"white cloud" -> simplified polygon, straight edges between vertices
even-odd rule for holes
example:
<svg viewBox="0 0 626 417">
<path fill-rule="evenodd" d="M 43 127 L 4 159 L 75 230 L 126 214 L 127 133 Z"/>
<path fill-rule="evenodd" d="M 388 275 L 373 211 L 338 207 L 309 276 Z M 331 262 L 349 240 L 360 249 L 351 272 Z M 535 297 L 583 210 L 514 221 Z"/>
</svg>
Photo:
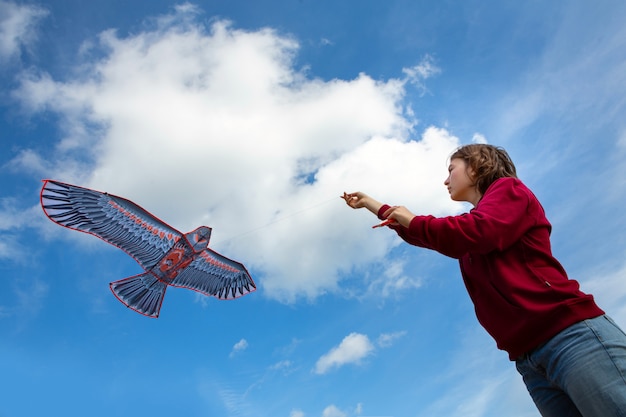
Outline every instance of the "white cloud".
<svg viewBox="0 0 626 417">
<path fill-rule="evenodd" d="M 472 137 L 472 141 L 473 143 L 482 144 L 487 144 L 488 142 L 486 138 L 483 134 L 479 133 L 474 133 L 474 135 Z"/>
<path fill-rule="evenodd" d="M 25 171 L 42 176 L 51 169 L 51 164 L 48 162 L 37 153 L 29 149 L 23 149 L 10 162 L 6 164 L 7 168 L 13 171 Z"/>
<path fill-rule="evenodd" d="M 343 412 L 338 408 L 334 405 L 330 405 L 324 409 L 322 415 L 322 417 L 345 417 L 348 415 L 347 414 Z"/>
<path fill-rule="evenodd" d="M 230 354 L 230 357 L 232 357 L 238 353 L 243 351 L 247 349 L 248 348 L 248 344 L 247 340 L 243 339 L 239 341 L 234 345 Z"/>
<path fill-rule="evenodd" d="M 359 333 L 351 333 L 343 339 L 339 345 L 333 348 L 326 354 L 319 358 L 315 366 L 314 372 L 318 374 L 325 374 L 331 369 L 340 367 L 349 364 L 358 364 L 374 351 L 374 347 L 367 336 Z"/>
<path fill-rule="evenodd" d="M 13 244 L 9 243 L 11 236 L 2 234 L 3 239 L 0 243 L 0 259 L 4 258 L 8 258 L 8 259 L 16 257 L 20 254 L 20 249 Z"/>
<path fill-rule="evenodd" d="M 289 360 L 282 360 L 272 365 L 269 369 L 272 370 L 279 371 L 283 371 L 284 374 L 289 374 L 293 367 L 293 363 Z"/>
<path fill-rule="evenodd" d="M 290 417 L 305 417 L 305 413 L 303 411 L 299 410 L 295 409 L 297 410 L 292 410 L 290 414 Z"/>
<path fill-rule="evenodd" d="M 397 340 L 405 336 L 408 333 L 405 331 L 398 331 L 400 332 L 389 333 L 385 333 L 380 335 L 377 340 L 377 344 L 382 348 L 384 348 L 392 346 L 395 342 Z"/>
<path fill-rule="evenodd" d="M 82 78 L 59 80 L 36 70 L 23 73 L 15 96 L 28 110 L 58 112 L 64 132 L 53 153 L 43 158 L 31 149 L 22 151 L 12 164 L 33 174 L 103 190 L 132 200 L 184 233 L 204 223 L 213 228 L 212 248 L 247 265 L 265 295 L 287 302 L 341 290 L 340 280 L 354 269 L 381 261 L 398 241 L 390 231 L 372 232 L 370 226 L 375 219 L 369 213 L 352 211 L 338 198 L 343 191 L 363 190 L 380 199 L 437 214 L 454 211 L 459 207 L 450 201 L 443 185 L 446 159 L 460 141 L 445 130 L 431 127 L 424 130 L 419 140 L 409 140 L 416 126 L 403 110 L 404 80 L 376 81 L 364 73 L 352 80 L 313 80 L 293 66 L 293 58 L 299 47 L 297 41 L 268 29 L 245 31 L 232 28 L 227 22 L 218 21 L 208 28 L 196 22 L 197 8 L 178 7 L 176 13 L 155 20 L 156 28 L 121 39 L 113 30 L 101 33 L 98 46 L 103 57 L 97 62 L 80 63 Z M 418 288 L 419 282 L 407 281 L 401 271 L 395 271 L 387 285 L 389 295 L 394 288 Z M 433 69 L 414 70 L 416 76 L 427 77 Z"/>
<path fill-rule="evenodd" d="M 15 198 L 8 197 L 4 198 L 0 198 L 0 213 L 3 215 L 0 215 L 0 231 L 10 230 L 16 227 L 19 227 L 25 223 L 25 218 L 20 215 L 21 210 L 17 205 L 19 201 Z"/>
<path fill-rule="evenodd" d="M 5 62 L 20 55 L 22 48 L 28 49 L 37 38 L 37 33 L 34 26 L 49 13 L 41 7 L 31 5 L 20 5 L 14 2 L 0 1 L 0 63 Z"/>
<path fill-rule="evenodd" d="M 402 70 L 406 77 L 405 81 L 418 87 L 421 91 L 423 95 L 427 90 L 425 86 L 424 81 L 429 78 L 440 73 L 441 69 L 436 65 L 433 57 L 427 54 L 420 63 L 412 67 L 404 68 Z"/>
<path fill-rule="evenodd" d="M 410 276 L 405 273 L 405 261 L 401 259 L 393 259 L 386 262 L 384 271 L 380 275 L 375 275 L 368 285 L 367 295 L 377 297 L 381 297 L 385 299 L 389 297 L 398 296 L 409 290 L 419 288 L 423 285 L 421 277 Z"/>
<path fill-rule="evenodd" d="M 31 263 L 32 259 L 31 255 L 22 242 L 17 231 L 27 227 L 36 227 L 44 222 L 41 210 L 38 206 L 26 207 L 22 207 L 19 199 L 10 197 L 0 198 L 0 259 L 4 259 L 18 264 Z"/>
<path fill-rule="evenodd" d="M 321 356 L 316 363 L 313 371 L 318 374 L 324 374 L 335 368 L 350 364 L 359 364 L 367 357 L 373 354 L 377 347 L 372 343 L 367 335 L 354 332 L 344 338 L 339 345 L 335 346 L 327 353 Z M 407 331 L 399 331 L 391 333 L 384 333 L 379 336 L 376 341 L 377 346 L 381 348 L 386 348 L 390 347 L 399 339 L 406 335 Z"/>
</svg>

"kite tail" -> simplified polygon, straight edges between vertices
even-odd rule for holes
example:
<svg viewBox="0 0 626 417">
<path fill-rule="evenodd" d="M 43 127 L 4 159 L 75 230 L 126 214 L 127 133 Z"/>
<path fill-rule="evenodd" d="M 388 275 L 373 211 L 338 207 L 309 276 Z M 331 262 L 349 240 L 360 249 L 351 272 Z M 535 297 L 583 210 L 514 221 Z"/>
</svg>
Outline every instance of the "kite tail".
<svg viewBox="0 0 626 417">
<path fill-rule="evenodd" d="M 118 299 L 120 301 L 128 307 L 139 313 L 149 317 L 158 318 L 160 309 L 163 301 L 167 285 L 156 278 L 153 274 L 147 272 L 110 283 L 111 290 Z"/>
</svg>

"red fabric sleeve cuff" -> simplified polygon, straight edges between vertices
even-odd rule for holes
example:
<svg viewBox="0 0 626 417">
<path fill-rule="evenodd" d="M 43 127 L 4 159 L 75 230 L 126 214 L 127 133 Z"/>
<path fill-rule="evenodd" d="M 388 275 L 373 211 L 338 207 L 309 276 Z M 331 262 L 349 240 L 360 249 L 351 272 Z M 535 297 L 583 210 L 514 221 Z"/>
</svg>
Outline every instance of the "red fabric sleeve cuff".
<svg viewBox="0 0 626 417">
<path fill-rule="evenodd" d="M 387 218 L 383 217 L 383 213 L 384 213 L 390 208 L 392 207 L 387 204 L 383 204 L 380 208 L 377 214 L 378 218 L 382 220 L 384 220 Z"/>
</svg>

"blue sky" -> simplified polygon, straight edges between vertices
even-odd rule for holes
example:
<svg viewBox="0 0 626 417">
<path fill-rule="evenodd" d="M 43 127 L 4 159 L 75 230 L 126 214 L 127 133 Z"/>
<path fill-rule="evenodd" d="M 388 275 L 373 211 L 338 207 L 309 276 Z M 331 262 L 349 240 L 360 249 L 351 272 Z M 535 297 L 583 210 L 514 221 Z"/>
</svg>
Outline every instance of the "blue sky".
<svg viewBox="0 0 626 417">
<path fill-rule="evenodd" d="M 0 294 L 0 416 L 64 415 L 117 416 L 139 415 L 333 417 L 416 416 L 524 417 L 538 415 L 512 363 L 478 325 L 454 260 L 403 244 L 387 229 L 370 229 L 377 220 L 367 212 L 348 210 L 340 193 L 360 190 L 388 203 L 405 205 L 418 214 L 457 214 L 469 208 L 449 201 L 444 185 L 447 157 L 457 145 L 479 141 L 505 146 L 516 163 L 520 177 L 537 193 L 553 225 L 553 251 L 569 272 L 622 326 L 626 326 L 625 214 L 626 194 L 626 6 L 623 2 L 455 1 L 247 1 L 176 3 L 157 0 L 15 2 L 0 0 L 0 179 L 0 265 L 4 289 Z M 168 290 L 159 319 L 149 319 L 125 308 L 109 291 L 108 283 L 142 271 L 126 254 L 90 236 L 56 226 L 45 217 L 37 201 L 43 178 L 55 179 L 127 197 L 184 233 L 204 224 L 213 228 L 211 248 L 248 266 L 259 290 L 235 301 L 220 301 L 178 288 Z"/>
</svg>

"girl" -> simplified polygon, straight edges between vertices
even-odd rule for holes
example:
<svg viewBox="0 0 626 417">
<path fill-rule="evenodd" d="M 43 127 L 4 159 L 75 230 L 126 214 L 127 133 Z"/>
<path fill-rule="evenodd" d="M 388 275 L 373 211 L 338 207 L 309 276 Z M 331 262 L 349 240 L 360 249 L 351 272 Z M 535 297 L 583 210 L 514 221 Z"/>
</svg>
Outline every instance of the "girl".
<svg viewBox="0 0 626 417">
<path fill-rule="evenodd" d="M 459 260 L 462 277 L 474 305 L 478 320 L 495 340 L 499 348 L 507 352 L 521 374 L 533 400 L 543 417 L 567 417 L 572 416 L 599 417 L 626 416 L 626 335 L 596 304 L 592 296 L 581 292 L 577 281 L 569 279 L 561 264 L 552 255 L 550 243 L 551 226 L 537 198 L 517 177 L 515 166 L 504 149 L 485 144 L 473 144 L 459 147 L 450 158 L 448 178 L 444 182 L 453 200 L 470 202 L 474 207 L 469 213 L 441 218 L 415 215 L 404 207 L 383 204 L 361 192 L 344 193 L 343 198 L 353 209 L 366 208 L 381 219 L 392 221 L 387 225 L 409 244 L 433 250 Z"/>
</svg>

